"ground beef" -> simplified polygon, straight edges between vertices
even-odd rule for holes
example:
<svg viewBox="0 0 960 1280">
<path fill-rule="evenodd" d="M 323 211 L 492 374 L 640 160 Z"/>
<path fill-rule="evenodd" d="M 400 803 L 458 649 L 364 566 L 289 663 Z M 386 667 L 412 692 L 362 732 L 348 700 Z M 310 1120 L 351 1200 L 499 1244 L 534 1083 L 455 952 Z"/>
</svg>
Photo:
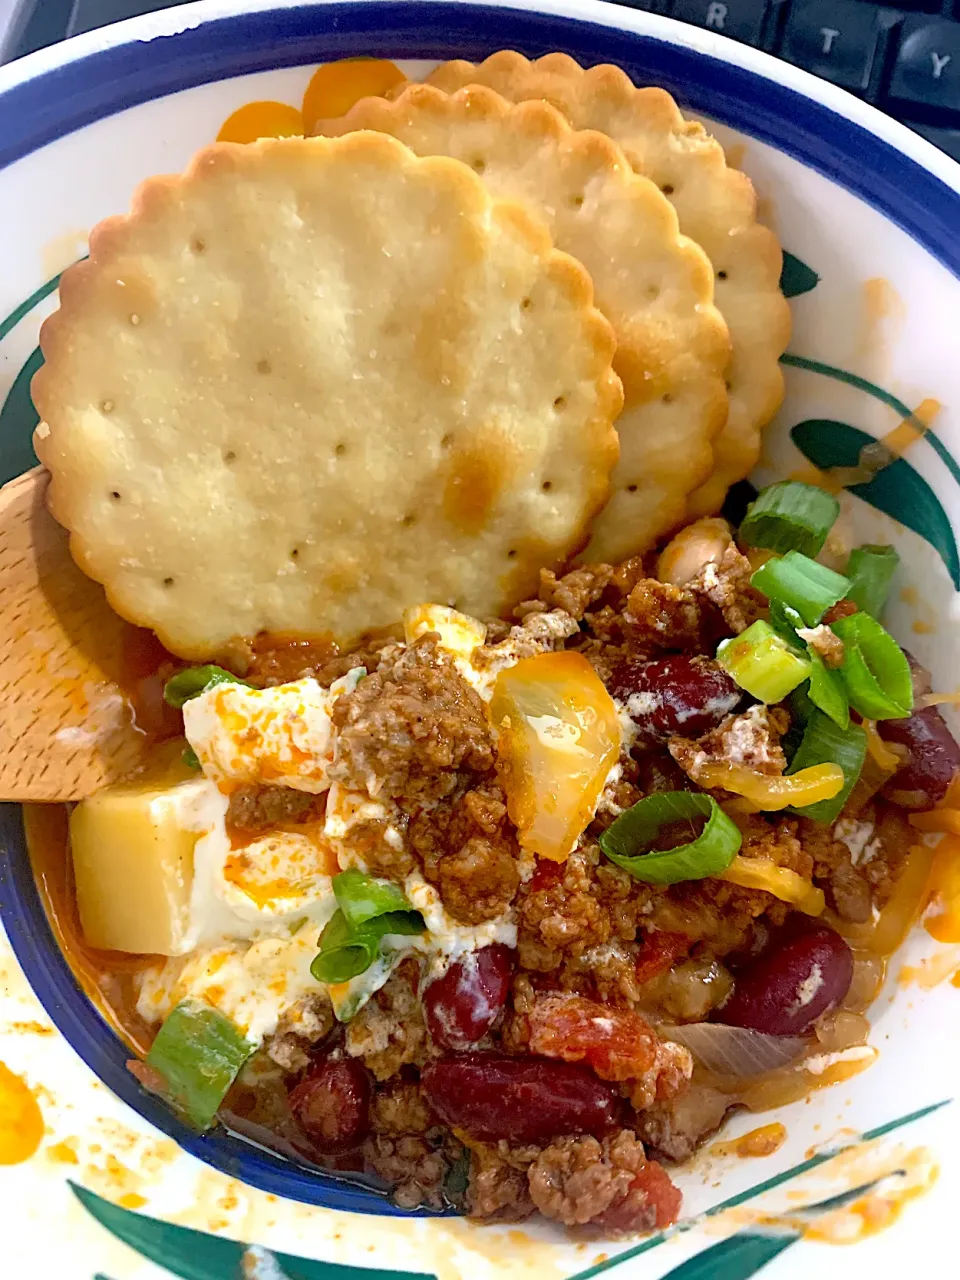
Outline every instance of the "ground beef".
<svg viewBox="0 0 960 1280">
<path fill-rule="evenodd" d="M 719 726 L 695 740 L 678 736 L 671 738 L 668 745 L 671 755 L 692 780 L 701 785 L 708 785 L 709 779 L 703 771 L 705 765 L 735 765 L 768 775 L 781 775 L 786 767 L 786 760 L 780 742 L 790 723 L 788 714 L 784 710 L 756 704 L 743 714 L 727 717 Z"/>
<path fill-rule="evenodd" d="M 662 583 L 651 577 L 638 581 L 629 594 L 623 614 L 625 628 L 629 637 L 636 646 L 655 649 L 674 649 L 704 652 L 712 650 L 716 642 L 726 631 L 718 610 L 701 596 L 688 589 Z"/>
<path fill-rule="evenodd" d="M 903 870 L 909 850 L 917 843 L 916 831 L 910 824 L 906 813 L 896 805 L 877 799 L 874 811 L 875 835 L 878 845 L 876 853 L 861 869 L 871 885 L 874 902 L 880 909 L 887 903 Z"/>
<path fill-rule="evenodd" d="M 351 789 L 394 799 L 405 809 L 450 795 L 461 784 L 460 771 L 487 772 L 494 765 L 494 745 L 484 703 L 438 649 L 438 636 L 429 632 L 396 656 L 382 661 L 376 672 L 361 681 L 353 692 L 341 696 L 334 705 L 332 719 L 337 735 L 337 757 L 330 771 L 331 777 Z"/>
<path fill-rule="evenodd" d="M 360 1057 L 378 1080 L 383 1081 L 394 1075 L 406 1064 L 421 1065 L 427 1054 L 427 1039 L 422 1010 L 417 993 L 419 982 L 419 963 L 412 958 L 403 962 L 383 987 L 369 1001 L 349 1024 L 346 1036 L 346 1050 L 353 1056 Z"/>
<path fill-rule="evenodd" d="M 374 1133 L 392 1136 L 404 1134 L 423 1134 L 436 1125 L 436 1121 L 417 1080 L 395 1077 L 377 1088 L 373 1097 L 370 1114 L 370 1125 Z"/>
<path fill-rule="evenodd" d="M 767 598 L 749 584 L 754 568 L 732 541 L 719 563 L 706 563 L 687 586 L 688 590 L 708 601 L 719 610 L 729 630 L 738 635 L 759 618 L 768 605 Z"/>
<path fill-rule="evenodd" d="M 832 829 L 805 819 L 802 824 L 802 837 L 805 850 L 812 859 L 814 879 L 824 890 L 830 905 L 842 919 L 856 923 L 864 923 L 872 917 L 872 898 L 871 885 L 861 870 L 854 865 L 849 847 L 842 841 L 835 838 Z"/>
<path fill-rule="evenodd" d="M 418 862 L 403 836 L 408 827 L 408 816 L 398 812 L 391 821 L 379 818 L 368 819 L 350 825 L 346 833 L 337 838 L 338 849 L 343 855 L 341 866 L 358 862 L 373 876 L 401 881 L 418 868 Z M 401 840 L 391 839 L 391 828 L 400 832 Z"/>
<path fill-rule="evenodd" d="M 594 1137 L 561 1138 L 544 1149 L 530 1167 L 528 1177 L 531 1199 L 544 1216 L 572 1227 L 591 1223 L 610 1232 L 651 1230 L 675 1220 L 681 1197 L 660 1168 L 648 1162 L 641 1144 L 630 1130 L 623 1130 L 615 1136 L 600 1142 Z"/>
<path fill-rule="evenodd" d="M 228 830 L 243 832 L 255 832 L 273 828 L 282 823 L 303 823 L 323 820 L 326 803 L 326 793 L 317 795 L 281 786 L 260 786 L 252 784 L 239 786 L 231 792 L 225 820 Z"/>
<path fill-rule="evenodd" d="M 363 1148 L 364 1161 L 367 1169 L 392 1187 L 394 1200 L 401 1208 L 412 1209 L 424 1204 L 436 1209 L 444 1207 L 443 1187 L 453 1159 L 459 1156 L 461 1147 L 451 1135 L 438 1147 L 422 1136 L 404 1135 L 396 1138 L 374 1133 L 365 1140 Z"/>
<path fill-rule="evenodd" d="M 410 823 L 407 841 L 422 863 L 424 877 L 438 888 L 446 910 L 459 923 L 475 925 L 500 915 L 513 899 L 520 884 L 519 850 L 513 828 L 508 819 L 502 790 L 496 784 L 491 783 L 471 789 L 457 799 L 444 801 L 419 813 Z"/>
<path fill-rule="evenodd" d="M 887 902 L 902 870 L 907 853 L 918 837 L 904 812 L 896 806 L 878 799 L 857 815 L 855 822 L 866 826 L 865 837 L 855 858 L 847 843 L 837 837 L 834 830 L 805 820 L 801 826 L 801 839 L 815 860 L 814 878 L 823 888 L 831 905 L 840 917 L 854 923 L 864 923 L 870 919 L 874 906 L 881 907 Z"/>
<path fill-rule="evenodd" d="M 801 824 L 798 820 L 773 817 L 767 818 L 760 814 L 738 816 L 738 821 L 743 837 L 743 842 L 739 852 L 742 857 L 765 860 L 795 872 L 805 878 L 810 878 L 814 871 L 815 851 L 810 848 L 806 833 L 808 828 L 814 825 L 808 822 Z M 799 837 L 802 829 L 804 838 Z"/>
<path fill-rule="evenodd" d="M 527 1170 L 540 1153 L 540 1147 L 511 1148 L 505 1141 L 494 1145 L 476 1143 L 472 1145 L 466 1204 L 467 1213 L 471 1217 L 504 1222 L 522 1221 L 536 1211 L 530 1194 Z"/>
<path fill-rule="evenodd" d="M 595 873 L 600 854 L 596 846 L 587 846 L 576 851 L 562 864 L 540 861 L 535 875 L 520 891 L 517 901 L 518 942 L 520 965 L 529 970 L 545 972 L 557 968 L 565 954 L 577 955 L 588 949 L 601 946 L 609 941 L 613 931 L 610 916 L 601 903 Z"/>
<path fill-rule="evenodd" d="M 596 845 L 589 844 L 576 851 L 564 864 L 539 863 L 536 874 L 519 892 L 516 904 L 520 965 L 529 971 L 551 974 L 551 982 L 556 984 L 558 969 L 564 988 L 590 993 L 579 958 L 588 953 L 604 956 L 603 948 L 613 941 L 633 942 L 639 929 L 682 935 L 717 958 L 753 949 L 758 927 L 778 927 L 786 920 L 788 906 L 768 893 L 744 888 L 713 878 L 662 886 L 641 883 L 604 859 Z M 781 855 L 787 862 L 795 847 L 788 837 Z"/>
<path fill-rule="evenodd" d="M 537 603 L 548 608 L 562 610 L 579 622 L 590 606 L 599 601 L 612 580 L 614 571 L 610 566 L 603 564 L 592 564 L 575 569 L 558 579 L 553 571 L 542 569 L 540 573 L 540 584 Z M 535 602 L 528 602 L 521 609 L 523 613 L 540 611 L 529 607 Z"/>
<path fill-rule="evenodd" d="M 304 1069 L 310 1061 L 309 1048 L 327 1037 L 333 1028 L 335 1020 L 329 997 L 325 989 L 320 992 L 304 997 L 281 1015 L 274 1035 L 267 1045 L 266 1050 L 269 1057 L 286 1071 L 296 1072 Z"/>
<path fill-rule="evenodd" d="M 835 634 L 828 625 L 822 623 L 813 628 L 798 628 L 798 635 L 810 645 L 820 656 L 829 668 L 839 668 L 843 663 L 845 651 L 843 642 L 840 637 Z"/>
<path fill-rule="evenodd" d="M 719 879 L 709 878 L 699 881 L 687 881 L 662 890 L 652 886 L 652 908 L 646 922 L 650 928 L 669 933 L 681 933 L 719 959 L 734 953 L 752 953 L 757 929 L 782 926 L 789 912 L 787 905 L 767 892 L 742 888 Z"/>
<path fill-rule="evenodd" d="M 555 609 L 550 611 L 540 610 L 527 613 L 520 624 L 512 627 L 504 638 L 495 644 L 488 644 L 475 650 L 471 659 L 473 666 L 489 677 L 525 658 L 563 649 L 567 640 L 579 633 L 579 626 L 576 620 L 563 610 Z"/>
<path fill-rule="evenodd" d="M 681 1162 L 691 1157 L 704 1139 L 718 1130 L 731 1106 L 730 1098 L 716 1090 L 695 1083 L 687 1092 L 666 1102 L 659 1102 L 636 1114 L 634 1128 L 645 1144 L 649 1152 L 657 1158 L 673 1162 Z"/>
<path fill-rule="evenodd" d="M 604 632 L 603 636 L 584 633 L 578 641 L 570 647 L 581 654 L 591 665 L 603 684 L 609 685 L 618 669 L 630 651 L 625 642 L 622 625 L 622 616 L 611 611 L 605 611 L 599 619 L 604 625 Z"/>
<path fill-rule="evenodd" d="M 637 945 L 615 939 L 603 945 L 566 958 L 553 978 L 559 990 L 586 996 L 616 1008 L 634 1008 L 641 999 L 641 986 L 637 977 Z"/>
<path fill-rule="evenodd" d="M 544 1216 L 569 1226 L 583 1225 L 599 1216 L 614 1204 L 626 1198 L 633 1183 L 635 1168 L 615 1163 L 609 1158 L 609 1145 L 589 1136 L 577 1138 L 561 1138 L 548 1146 L 537 1158 L 531 1167 L 528 1177 L 531 1199 Z M 646 1161 L 640 1146 L 639 1163 Z"/>
</svg>

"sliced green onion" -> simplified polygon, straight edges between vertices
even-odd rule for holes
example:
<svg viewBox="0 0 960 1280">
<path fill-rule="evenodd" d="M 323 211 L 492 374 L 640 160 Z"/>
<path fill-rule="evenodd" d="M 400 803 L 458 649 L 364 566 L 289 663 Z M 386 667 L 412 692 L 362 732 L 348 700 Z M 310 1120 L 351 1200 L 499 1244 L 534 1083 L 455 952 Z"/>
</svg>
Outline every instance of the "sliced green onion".
<svg viewBox="0 0 960 1280">
<path fill-rule="evenodd" d="M 764 620 L 758 620 L 739 635 L 721 642 L 717 651 L 717 660 L 739 686 L 765 703 L 777 703 L 810 676 L 811 664 L 806 656 L 798 652 Z"/>
<path fill-rule="evenodd" d="M 815 707 L 809 696 L 809 684 L 805 683 L 793 691 L 789 696 L 788 704 L 791 720 L 788 730 L 781 738 L 781 746 L 788 762 L 792 761 L 802 739 L 805 727 Z"/>
<path fill-rule="evenodd" d="M 751 505 L 739 528 L 740 539 L 749 546 L 765 548 L 782 553 L 797 551 L 814 558 L 823 547 L 825 540 L 839 513 L 839 503 L 834 496 L 819 488 L 799 482 L 785 481 L 766 487 Z"/>
<path fill-rule="evenodd" d="M 375 878 L 357 869 L 350 869 L 335 876 L 332 881 L 333 890 L 338 904 L 349 926 L 355 928 L 376 917 L 393 912 L 408 912 L 412 910 L 411 905 L 400 887 L 392 881 Z"/>
<path fill-rule="evenodd" d="M 764 594 L 772 601 L 779 601 L 797 611 L 807 626 L 815 626 L 827 610 L 847 595 L 850 585 L 848 579 L 799 552 L 791 551 L 780 558 L 770 559 L 751 576 L 751 585 Z"/>
<path fill-rule="evenodd" d="M 803 643 L 797 635 L 797 630 L 804 626 L 804 620 L 795 609 L 779 600 L 770 600 L 769 607 L 769 621 L 774 630 L 791 645 L 797 648 L 803 647 Z"/>
<path fill-rule="evenodd" d="M 226 670 L 215 665 L 204 665 L 183 670 L 166 682 L 163 693 L 165 701 L 173 707 L 180 709 L 186 702 L 218 684 L 229 683 L 251 687 L 247 682 L 238 678 Z"/>
<path fill-rule="evenodd" d="M 851 551 L 846 570 L 846 576 L 850 579 L 851 585 L 848 595 L 862 610 L 879 621 L 887 598 L 892 579 L 900 563 L 900 557 L 891 545 L 865 545 Z"/>
<path fill-rule="evenodd" d="M 328 985 L 328 992 L 336 1019 L 341 1023 L 349 1023 L 375 993 L 383 987 L 404 956 L 404 952 L 398 949 L 381 953 L 365 971 L 345 983 Z"/>
<path fill-rule="evenodd" d="M 710 795 L 678 791 L 656 793 L 646 797 L 620 815 L 600 837 L 599 843 L 606 856 L 636 879 L 650 883 L 665 885 L 720 874 L 731 864 L 741 845 L 743 835 Z M 646 852 L 664 824 L 706 817 L 706 824 L 695 840 L 664 851 Z"/>
<path fill-rule="evenodd" d="M 818 708 L 829 716 L 840 729 L 846 729 L 850 722 L 849 705 L 843 681 L 838 671 L 827 666 L 822 657 L 812 644 L 807 644 L 807 653 L 812 665 L 808 691 L 809 700 Z"/>
<path fill-rule="evenodd" d="M 196 1001 L 184 1001 L 177 1005 L 163 1023 L 146 1058 L 146 1065 L 163 1078 L 166 1096 L 193 1126 L 202 1131 L 210 1127 L 225 1096 L 243 1065 L 255 1050 L 231 1021 L 217 1010 Z"/>
<path fill-rule="evenodd" d="M 388 935 L 414 935 L 422 933 L 426 927 L 420 912 L 410 910 L 389 912 L 367 920 L 357 927 L 351 926 L 342 910 L 338 910 L 325 927 L 320 937 L 320 951 L 311 964 L 311 973 L 320 983 L 331 984 L 346 982 L 367 970 L 379 956 L 381 940 Z"/>
<path fill-rule="evenodd" d="M 849 706 L 843 682 L 837 671 L 828 667 L 812 643 L 802 640 L 797 633 L 804 621 L 794 608 L 772 599 L 769 610 L 771 626 L 789 643 L 798 648 L 803 646 L 811 664 L 810 683 L 798 687 L 790 696 L 793 721 L 787 735 L 781 740 L 785 751 L 790 758 L 790 744 L 798 745 L 802 725 L 809 716 L 809 707 L 816 706 L 825 712 L 843 729 L 849 722 Z M 798 713 L 795 704 L 802 699 L 804 708 Z"/>
<path fill-rule="evenodd" d="M 844 784 L 836 796 L 807 806 L 791 809 L 793 813 L 827 824 L 835 822 L 861 772 L 867 749 L 866 733 L 857 725 L 851 724 L 845 729 L 839 728 L 831 718 L 815 708 L 806 724 L 803 738 L 791 761 L 788 773 L 793 774 L 812 766 L 828 763 L 839 764 L 844 774 Z"/>
<path fill-rule="evenodd" d="M 197 770 L 201 770 L 201 763 L 195 751 L 189 744 L 183 750 L 181 756 L 182 762 L 188 767 Z"/>
<path fill-rule="evenodd" d="M 913 686 L 909 664 L 903 652 L 889 633 L 874 619 L 863 611 L 833 622 L 832 629 L 844 642 L 844 661 L 839 670 L 851 705 L 865 718 L 879 720 L 907 717 L 913 708 Z"/>
</svg>

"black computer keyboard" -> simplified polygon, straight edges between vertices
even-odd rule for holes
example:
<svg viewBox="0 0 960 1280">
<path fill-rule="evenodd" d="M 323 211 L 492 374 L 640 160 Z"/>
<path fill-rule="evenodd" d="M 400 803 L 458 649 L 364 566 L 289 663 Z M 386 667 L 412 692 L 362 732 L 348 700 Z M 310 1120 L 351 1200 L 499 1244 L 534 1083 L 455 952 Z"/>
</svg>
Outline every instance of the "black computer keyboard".
<svg viewBox="0 0 960 1280">
<path fill-rule="evenodd" d="M 891 4 L 854 0 L 623 0 L 630 7 L 653 11 L 720 33 L 776 55 L 858 95 L 913 127 L 960 161 L 960 0 L 896 0 Z M 172 0 L 30 0 L 8 56 L 19 55 L 77 33 L 169 5 Z"/>
</svg>

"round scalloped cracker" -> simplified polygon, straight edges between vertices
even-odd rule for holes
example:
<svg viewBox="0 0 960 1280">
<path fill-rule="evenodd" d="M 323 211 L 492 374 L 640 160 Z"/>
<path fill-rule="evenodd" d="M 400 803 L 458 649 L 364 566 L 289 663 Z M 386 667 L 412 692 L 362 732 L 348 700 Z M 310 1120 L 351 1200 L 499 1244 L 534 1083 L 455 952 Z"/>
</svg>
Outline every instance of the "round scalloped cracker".
<svg viewBox="0 0 960 1280">
<path fill-rule="evenodd" d="M 585 557 L 613 562 L 652 545 L 682 520 L 690 492 L 708 476 L 713 460 L 712 443 L 727 416 L 723 372 L 730 354 L 726 325 L 712 304 L 713 274 L 703 251 L 679 233 L 675 211 L 652 183 L 634 173 L 618 147 L 602 133 L 572 130 L 560 113 L 541 101 L 513 105 L 488 88 L 468 88 L 450 97 L 429 85 L 413 84 L 393 101 L 365 98 L 342 117 L 318 125 L 326 134 L 341 135 L 356 129 L 374 129 L 397 137 L 419 155 L 449 155 L 472 166 L 495 196 L 522 200 L 547 221 L 557 245 L 582 262 L 593 278 L 597 304 L 612 323 L 618 340 L 615 368 L 623 381 L 625 407 L 617 425 L 621 449 L 609 502 L 596 521 Z"/>
<path fill-rule="evenodd" d="M 512 101 L 545 100 L 561 111 L 576 129 L 597 129 L 620 145 L 632 165 L 661 188 L 677 210 L 681 230 L 703 247 L 717 273 L 716 302 L 729 327 L 733 350 L 727 373 L 730 416 L 716 443 L 714 472 L 691 498 L 688 510 L 690 517 L 713 513 L 721 507 L 728 485 L 746 476 L 759 458 L 761 432 L 777 411 L 784 393 L 779 361 L 790 337 L 790 310 L 778 286 L 783 258 L 774 233 L 756 221 L 756 196 L 748 176 L 727 165 L 722 146 L 697 122 L 685 119 L 670 94 L 658 87 L 637 88 L 620 68 L 602 64 L 586 70 L 566 54 L 552 53 L 532 62 L 514 51 L 499 51 L 478 65 L 463 61 L 444 62 L 427 79 L 450 94 L 471 83 L 488 86 Z"/>
<path fill-rule="evenodd" d="M 73 555 L 123 616 L 154 629 L 171 650 L 193 660 L 213 656 L 233 637 L 263 631 L 332 635 L 342 642 L 398 621 L 405 607 L 426 601 L 447 603 L 475 614 L 496 614 L 535 588 L 539 567 L 563 561 L 586 543 L 590 520 L 606 498 L 617 449 L 614 421 L 622 402 L 610 325 L 592 305 L 592 285 L 581 264 L 554 249 L 547 230 L 520 207 L 494 200 L 470 169 L 449 158 L 420 159 L 394 139 L 370 132 L 339 140 L 291 139 L 217 145 L 201 152 L 185 175 L 152 179 L 140 187 L 131 215 L 102 223 L 91 235 L 89 260 L 63 274 L 59 310 L 42 327 L 45 364 L 34 380 L 38 452 L 51 473 L 50 510 L 70 532 Z"/>
</svg>

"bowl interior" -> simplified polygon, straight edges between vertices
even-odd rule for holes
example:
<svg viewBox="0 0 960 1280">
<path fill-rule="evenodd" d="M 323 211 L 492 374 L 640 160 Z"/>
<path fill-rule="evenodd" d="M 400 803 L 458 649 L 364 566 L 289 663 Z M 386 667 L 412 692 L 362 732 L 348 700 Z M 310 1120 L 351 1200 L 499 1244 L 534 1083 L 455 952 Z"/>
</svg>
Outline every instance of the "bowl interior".
<svg viewBox="0 0 960 1280">
<path fill-rule="evenodd" d="M 638 82 L 666 86 L 687 112 L 712 122 L 733 159 L 756 181 L 763 213 L 789 252 L 783 288 L 794 296 L 794 334 L 786 361 L 788 393 L 757 472 L 758 482 L 795 474 L 810 466 L 852 465 L 863 442 L 886 434 L 926 400 L 938 402 L 931 429 L 888 471 L 845 497 L 841 531 L 851 541 L 894 542 L 904 560 L 903 576 L 890 613 L 890 627 L 933 671 L 938 687 L 953 686 L 950 624 L 960 583 L 956 530 L 960 515 L 960 373 L 951 335 L 960 306 L 960 200 L 946 161 L 935 163 L 923 142 L 833 90 L 807 97 L 815 81 L 738 45 L 627 10 L 557 4 L 551 12 L 473 4 L 365 3 L 229 6 L 198 5 L 198 18 L 161 16 L 123 34 L 96 34 L 77 43 L 75 55 L 42 56 L 0 81 L 0 212 L 5 267 L 0 280 L 0 480 L 33 466 L 29 380 L 38 363 L 37 330 L 54 305 L 57 273 L 82 254 L 85 234 L 99 219 L 126 207 L 137 181 L 154 173 L 180 169 L 238 105 L 264 97 L 297 103 L 316 64 L 356 54 L 392 58 L 416 77 L 438 59 L 482 56 L 510 46 L 533 56 L 560 48 L 585 63 L 616 61 Z M 200 1159 L 269 1192 L 335 1208 L 385 1214 L 404 1212 L 366 1188 L 304 1171 L 223 1133 L 198 1138 L 141 1089 L 124 1068 L 128 1053 L 82 994 L 51 936 L 28 864 L 19 809 L 0 808 L 0 918 L 30 983 L 78 1055 L 122 1100 Z M 764 1164 L 763 1177 L 792 1169 L 811 1145 L 842 1125 L 868 1130 L 950 1096 L 949 1055 L 938 1052 L 919 1083 L 910 1068 L 919 1046 L 944 1043 L 944 992 L 935 989 L 916 999 L 891 977 L 873 1013 L 880 1061 L 846 1091 L 828 1090 L 786 1110 L 789 1142 Z M 695 1170 L 681 1175 L 690 1213 L 707 1208 L 721 1197 Z M 724 1171 L 723 1197 L 747 1190 L 760 1176 L 743 1167 Z M 933 945 L 921 932 L 909 941 L 903 957 L 915 965 Z M 135 33 L 163 32 L 147 42 Z"/>
</svg>

